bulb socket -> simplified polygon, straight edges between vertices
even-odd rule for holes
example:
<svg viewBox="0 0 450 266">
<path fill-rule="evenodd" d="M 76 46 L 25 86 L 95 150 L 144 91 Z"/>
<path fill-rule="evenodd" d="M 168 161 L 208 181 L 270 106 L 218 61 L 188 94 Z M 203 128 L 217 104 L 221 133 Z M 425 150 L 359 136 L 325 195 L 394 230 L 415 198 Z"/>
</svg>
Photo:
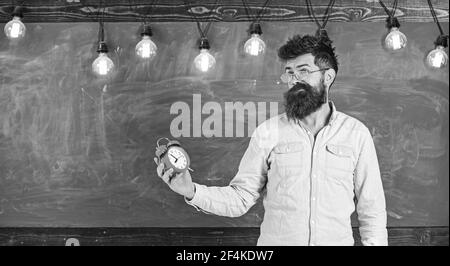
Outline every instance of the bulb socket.
<svg viewBox="0 0 450 266">
<path fill-rule="evenodd" d="M 105 42 L 104 41 L 100 41 L 98 44 L 97 51 L 97 53 L 108 53 L 108 48 Z"/>
<path fill-rule="evenodd" d="M 200 40 L 199 49 L 210 49 L 210 47 L 208 39 L 204 37 L 203 36 Z"/>
<path fill-rule="evenodd" d="M 150 26 L 150 25 L 145 24 L 143 27 L 143 31 L 141 32 L 141 36 L 152 36 L 152 30 Z"/>
<path fill-rule="evenodd" d="M 327 31 L 323 28 L 319 28 L 316 32 L 316 37 L 320 38 L 324 38 L 329 39 Z"/>
<path fill-rule="evenodd" d="M 11 17 L 18 17 L 23 18 L 23 9 L 24 11 L 23 7 L 17 6 L 16 6 L 13 11 L 11 15 L 13 16 Z"/>
<path fill-rule="evenodd" d="M 444 48 L 448 47 L 448 37 L 450 36 L 446 35 L 442 35 L 438 36 L 438 37 L 434 43 L 437 46 L 443 46 Z"/>
<path fill-rule="evenodd" d="M 258 23 L 252 23 L 250 26 L 250 31 L 249 29 L 250 34 L 256 34 L 261 35 L 262 33 L 261 25 Z"/>
<path fill-rule="evenodd" d="M 388 17 L 386 20 L 386 27 L 389 29 L 396 27 L 394 28 L 399 28 L 400 26 L 400 24 L 397 18 L 395 17 Z"/>
</svg>

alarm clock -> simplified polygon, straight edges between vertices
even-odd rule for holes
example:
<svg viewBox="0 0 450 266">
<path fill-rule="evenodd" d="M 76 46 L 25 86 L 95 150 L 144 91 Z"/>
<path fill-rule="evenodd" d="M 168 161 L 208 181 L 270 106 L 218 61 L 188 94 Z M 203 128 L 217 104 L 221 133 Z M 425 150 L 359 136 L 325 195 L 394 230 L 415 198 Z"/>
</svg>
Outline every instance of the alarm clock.
<svg viewBox="0 0 450 266">
<path fill-rule="evenodd" d="M 173 168 L 174 172 L 183 173 L 187 170 L 191 170 L 189 166 L 190 166 L 190 159 L 188 154 L 184 148 L 182 148 L 180 142 L 174 140 L 170 140 L 167 138 L 159 138 L 157 142 L 156 152 L 155 153 L 160 162 L 164 163 L 164 169 L 167 170 Z M 162 140 L 166 140 L 168 142 L 164 145 L 161 145 L 160 142 Z"/>
</svg>

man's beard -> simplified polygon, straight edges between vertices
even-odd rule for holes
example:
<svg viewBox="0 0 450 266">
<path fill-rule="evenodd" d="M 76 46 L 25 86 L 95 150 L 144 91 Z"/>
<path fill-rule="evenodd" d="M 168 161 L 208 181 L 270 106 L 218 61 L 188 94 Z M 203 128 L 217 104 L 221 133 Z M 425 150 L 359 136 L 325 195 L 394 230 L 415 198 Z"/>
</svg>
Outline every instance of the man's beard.
<svg viewBox="0 0 450 266">
<path fill-rule="evenodd" d="M 325 86 L 322 79 L 318 88 L 315 88 L 308 84 L 304 83 L 297 83 L 288 91 L 284 93 L 285 104 L 285 109 L 288 119 L 298 120 L 302 119 L 307 116 L 316 111 L 326 102 L 326 91 Z"/>
</svg>

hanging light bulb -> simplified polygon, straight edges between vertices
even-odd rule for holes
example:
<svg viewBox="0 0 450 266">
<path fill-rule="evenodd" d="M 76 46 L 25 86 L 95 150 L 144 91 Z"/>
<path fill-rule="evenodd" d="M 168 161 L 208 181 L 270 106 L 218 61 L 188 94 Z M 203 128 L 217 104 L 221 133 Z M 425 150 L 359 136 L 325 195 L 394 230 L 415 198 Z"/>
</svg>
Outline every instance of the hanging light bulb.
<svg viewBox="0 0 450 266">
<path fill-rule="evenodd" d="M 20 7 L 15 7 L 15 8 L 12 14 L 13 17 L 12 20 L 7 23 L 4 28 L 5 35 L 6 35 L 8 39 L 12 40 L 16 40 L 20 39 L 24 37 L 26 32 L 26 28 L 22 21 L 21 20 L 23 16 L 22 12 Z"/>
<path fill-rule="evenodd" d="M 385 42 L 386 48 L 388 48 L 390 50 L 398 50 L 405 47 L 407 43 L 407 38 L 398 28 L 394 27 L 392 28 L 391 28 L 390 32 L 386 37 Z"/>
<path fill-rule="evenodd" d="M 398 50 L 404 48 L 407 44 L 407 39 L 405 35 L 399 30 L 400 25 L 397 18 L 395 17 L 389 17 L 387 20 L 387 26 L 390 30 L 389 34 L 386 36 L 385 41 L 385 47 L 389 50 L 393 51 Z"/>
<path fill-rule="evenodd" d="M 428 67 L 437 69 L 442 68 L 448 65 L 448 55 L 445 51 L 445 49 L 448 45 L 447 41 L 450 35 L 445 35 L 441 27 L 437 16 L 432 4 L 430 0 L 427 0 L 428 4 L 435 23 L 437 24 L 440 34 L 434 43 L 436 47 L 431 51 L 428 54 L 426 58 L 426 63 Z"/>
<path fill-rule="evenodd" d="M 250 30 L 251 38 L 245 42 L 244 47 L 244 52 L 252 56 L 257 56 L 264 53 L 265 52 L 265 48 L 266 46 L 264 42 L 260 37 L 262 33 L 261 27 L 259 23 L 252 23 L 251 26 Z"/>
<path fill-rule="evenodd" d="M 113 70 L 114 66 L 114 65 L 113 61 L 109 58 L 107 54 L 108 52 L 108 48 L 104 40 L 104 25 L 103 21 L 100 21 L 99 36 L 99 41 L 97 51 L 99 55 L 98 56 L 94 61 L 92 64 L 92 69 L 94 73 L 100 77 L 105 77 Z"/>
<path fill-rule="evenodd" d="M 437 68 L 441 68 L 446 66 L 448 62 L 448 56 L 445 51 L 443 46 L 437 46 L 435 49 L 430 52 L 427 56 L 427 62 L 430 67 Z"/>
<path fill-rule="evenodd" d="M 99 76 L 103 77 L 107 75 L 113 70 L 114 66 L 114 64 L 112 60 L 108 57 L 107 52 L 108 54 L 108 49 L 106 44 L 104 41 L 100 41 L 99 44 L 97 51 L 99 54 L 92 64 L 92 68 L 93 72 Z"/>
<path fill-rule="evenodd" d="M 152 33 L 151 29 L 149 25 L 145 24 L 143 32 L 141 33 L 142 39 L 136 46 L 135 50 L 137 55 L 142 58 L 145 59 L 151 59 L 155 56 L 157 51 L 157 47 L 153 41 L 151 39 Z"/>
<path fill-rule="evenodd" d="M 194 66 L 199 70 L 202 72 L 206 72 L 214 67 L 216 62 L 215 58 L 209 53 L 209 49 L 210 49 L 209 43 L 207 39 L 203 37 L 200 41 L 199 50 L 200 48 L 200 54 L 195 57 L 194 62 Z"/>
<path fill-rule="evenodd" d="M 442 68 L 448 65 L 448 56 L 446 52 L 445 53 L 445 48 L 448 46 L 447 41 L 448 36 L 446 35 L 440 35 L 434 43 L 436 46 L 436 48 L 430 51 L 427 56 L 427 65 L 432 68 Z"/>
<path fill-rule="evenodd" d="M 445 49 L 448 45 L 447 44 L 447 40 L 448 36 L 442 35 L 440 35 L 435 42 L 436 48 L 429 52 L 427 56 L 426 61 L 427 65 L 432 68 L 442 68 L 448 65 L 448 56 L 446 52 L 445 53 Z"/>
</svg>

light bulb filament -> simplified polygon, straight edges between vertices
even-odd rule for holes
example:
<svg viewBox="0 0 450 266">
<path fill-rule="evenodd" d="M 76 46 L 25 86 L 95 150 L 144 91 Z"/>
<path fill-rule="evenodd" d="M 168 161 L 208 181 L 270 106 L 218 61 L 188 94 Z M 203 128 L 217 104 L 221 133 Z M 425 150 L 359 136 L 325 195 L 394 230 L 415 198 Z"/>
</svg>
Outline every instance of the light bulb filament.
<svg viewBox="0 0 450 266">
<path fill-rule="evenodd" d="M 148 43 L 144 43 L 142 49 L 142 57 L 146 58 L 150 57 L 151 52 L 150 51 L 150 44 Z"/>
<path fill-rule="evenodd" d="M 392 46 L 394 50 L 400 49 L 401 47 L 401 43 L 400 36 L 396 34 L 392 36 Z"/>
<path fill-rule="evenodd" d="M 203 72 L 206 72 L 208 69 L 209 61 L 207 56 L 202 56 L 201 59 L 200 63 L 200 67 Z"/>
<path fill-rule="evenodd" d="M 255 55 L 257 55 L 259 50 L 259 44 L 256 40 L 252 40 L 252 41 L 250 45 L 250 54 Z"/>
<path fill-rule="evenodd" d="M 102 75 L 106 75 L 108 71 L 108 69 L 107 62 L 105 60 L 101 60 L 99 63 L 99 74 Z"/>
<path fill-rule="evenodd" d="M 435 67 L 440 67 L 444 58 L 443 59 L 443 55 L 440 53 L 436 53 L 436 54 L 432 61 L 432 65 Z"/>
<path fill-rule="evenodd" d="M 18 38 L 20 33 L 20 24 L 18 23 L 13 23 L 11 29 L 11 38 Z"/>
</svg>

